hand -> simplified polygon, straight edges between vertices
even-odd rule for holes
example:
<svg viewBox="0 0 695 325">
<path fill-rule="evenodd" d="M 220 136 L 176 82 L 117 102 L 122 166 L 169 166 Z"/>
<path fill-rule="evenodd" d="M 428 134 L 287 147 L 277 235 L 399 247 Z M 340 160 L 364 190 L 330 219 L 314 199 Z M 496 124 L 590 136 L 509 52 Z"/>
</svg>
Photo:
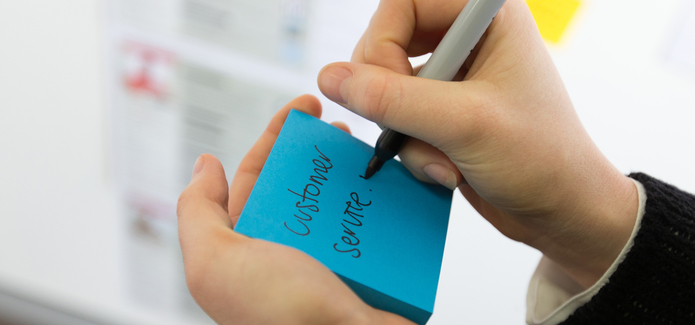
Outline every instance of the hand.
<svg viewBox="0 0 695 325">
<path fill-rule="evenodd" d="M 539 249 L 562 267 L 581 284 L 587 287 L 596 282 L 612 263 L 628 240 L 635 222 L 638 207 L 636 186 L 604 157 L 583 128 L 524 1 L 509 0 L 502 8 L 460 72 L 458 82 L 443 82 L 413 77 L 408 57 L 431 53 L 467 1 L 383 0 L 354 52 L 351 63 L 333 63 L 323 69 L 318 80 L 321 91 L 329 98 L 365 118 L 413 137 L 401 152 L 402 161 L 419 179 L 438 182 L 451 188 L 458 187 L 472 206 L 504 235 Z"/>
<path fill-rule="evenodd" d="M 316 260 L 296 249 L 262 240 L 252 239 L 232 231 L 289 112 L 291 107 L 317 117 L 321 116 L 321 106 L 317 99 L 311 96 L 301 96 L 292 101 L 276 114 L 263 134 L 242 161 L 228 191 L 226 178 L 221 163 L 212 155 L 202 155 L 195 164 L 192 181 L 180 197 L 177 212 L 179 220 L 179 233 L 188 287 L 195 300 L 212 319 L 221 324 L 413 324 L 402 317 L 372 308 L 364 303 L 332 272 Z M 338 122 L 334 125 L 348 132 L 347 126 Z"/>
</svg>

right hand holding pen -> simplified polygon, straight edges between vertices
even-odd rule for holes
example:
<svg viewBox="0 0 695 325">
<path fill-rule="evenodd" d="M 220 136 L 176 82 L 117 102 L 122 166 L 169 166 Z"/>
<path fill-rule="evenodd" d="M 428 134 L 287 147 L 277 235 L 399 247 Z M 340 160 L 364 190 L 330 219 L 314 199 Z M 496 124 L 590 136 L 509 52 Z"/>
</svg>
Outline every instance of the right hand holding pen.
<svg viewBox="0 0 695 325">
<path fill-rule="evenodd" d="M 319 87 L 327 97 L 365 118 L 413 137 L 401 152 L 401 160 L 419 179 L 436 182 L 452 188 L 457 186 L 474 208 L 507 237 L 523 242 L 540 250 L 562 267 L 581 284 L 587 287 L 596 282 L 617 256 L 630 236 L 637 212 L 637 192 L 632 182 L 618 171 L 600 152 L 584 129 L 525 3 L 521 0 L 507 0 L 460 73 L 466 76 L 462 82 L 443 82 L 414 77 L 408 58 L 432 51 L 466 2 L 442 0 L 421 2 L 410 0 L 383 0 L 355 50 L 351 63 L 333 63 L 324 68 L 319 77 Z"/>
</svg>

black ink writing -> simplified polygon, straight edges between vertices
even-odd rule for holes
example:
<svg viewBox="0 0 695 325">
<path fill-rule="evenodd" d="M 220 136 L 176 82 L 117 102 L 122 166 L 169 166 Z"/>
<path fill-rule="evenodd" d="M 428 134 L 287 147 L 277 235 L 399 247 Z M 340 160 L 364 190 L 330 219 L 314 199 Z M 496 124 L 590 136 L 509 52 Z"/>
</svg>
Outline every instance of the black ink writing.
<svg viewBox="0 0 695 325">
<path fill-rule="evenodd" d="M 287 223 L 288 222 L 284 222 L 285 227 L 292 232 L 298 235 L 302 236 L 306 236 L 310 234 L 310 230 L 303 221 L 299 220 L 295 220 L 305 228 L 306 232 L 300 232 L 296 231 L 290 227 Z"/>
<path fill-rule="evenodd" d="M 342 224 L 344 236 L 341 237 L 342 244 L 336 242 L 333 246 L 336 251 L 343 253 L 352 253 L 350 256 L 354 258 L 358 258 L 362 255 L 360 249 L 356 247 L 361 242 L 357 235 L 348 225 L 355 227 L 361 227 L 363 224 L 364 214 L 361 212 L 365 209 L 363 208 L 372 205 L 371 201 L 368 202 L 360 201 L 359 195 L 354 191 L 350 195 L 351 201 L 346 201 L 346 208 L 343 213 L 344 216 Z M 343 244 L 348 245 L 345 249 Z"/>
<path fill-rule="evenodd" d="M 285 227 L 292 232 L 300 236 L 307 236 L 311 232 L 309 226 L 304 222 L 309 222 L 314 219 L 308 212 L 319 213 L 318 198 L 321 193 L 319 186 L 323 186 L 328 180 L 327 176 L 329 169 L 333 169 L 333 165 L 328 157 L 318 149 L 315 144 L 315 148 L 318 153 L 319 159 L 313 159 L 312 162 L 316 168 L 312 169 L 315 173 L 309 176 L 309 181 L 299 193 L 288 188 L 289 192 L 301 198 L 301 201 L 297 201 L 295 205 L 298 210 L 299 214 L 294 214 L 294 222 L 290 222 L 293 226 L 289 226 L 288 222 L 284 222 Z"/>
<path fill-rule="evenodd" d="M 337 242 L 335 245 L 334 243 L 334 249 L 339 252 L 344 253 L 355 252 L 358 254 L 356 255 L 353 254 L 352 257 L 357 258 L 361 257 L 361 253 L 358 248 L 354 248 L 346 250 L 342 250 L 337 247 L 338 246 Z"/>
</svg>

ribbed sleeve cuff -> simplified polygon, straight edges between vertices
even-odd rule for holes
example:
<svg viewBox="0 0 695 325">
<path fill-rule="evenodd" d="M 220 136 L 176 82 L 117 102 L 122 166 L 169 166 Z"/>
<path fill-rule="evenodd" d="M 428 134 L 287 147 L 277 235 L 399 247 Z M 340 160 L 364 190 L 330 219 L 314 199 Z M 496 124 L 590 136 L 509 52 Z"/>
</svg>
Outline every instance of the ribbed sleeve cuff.
<svg viewBox="0 0 695 325">
<path fill-rule="evenodd" d="M 590 301 L 579 308 L 562 324 L 695 324 L 695 196 L 681 191 L 675 187 L 641 173 L 635 173 L 628 176 L 638 181 L 644 186 L 647 198 L 639 233 L 635 236 L 632 247 L 608 281 Z"/>
</svg>

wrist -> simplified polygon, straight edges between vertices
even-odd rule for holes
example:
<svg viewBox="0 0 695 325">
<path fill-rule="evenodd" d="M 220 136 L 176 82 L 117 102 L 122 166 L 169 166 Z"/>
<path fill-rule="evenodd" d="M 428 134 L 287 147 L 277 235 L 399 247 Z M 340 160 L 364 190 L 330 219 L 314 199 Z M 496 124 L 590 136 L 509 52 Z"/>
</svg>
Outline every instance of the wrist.
<svg viewBox="0 0 695 325">
<path fill-rule="evenodd" d="M 631 179 L 622 174 L 603 158 L 601 167 L 593 169 L 588 173 L 573 180 L 575 190 L 572 195 L 570 209 L 566 210 L 563 223 L 552 233 L 545 234 L 539 249 L 561 267 L 581 285 L 586 288 L 597 282 L 613 263 L 625 246 L 631 236 L 637 217 L 639 206 L 639 197 L 637 188 Z"/>
</svg>

